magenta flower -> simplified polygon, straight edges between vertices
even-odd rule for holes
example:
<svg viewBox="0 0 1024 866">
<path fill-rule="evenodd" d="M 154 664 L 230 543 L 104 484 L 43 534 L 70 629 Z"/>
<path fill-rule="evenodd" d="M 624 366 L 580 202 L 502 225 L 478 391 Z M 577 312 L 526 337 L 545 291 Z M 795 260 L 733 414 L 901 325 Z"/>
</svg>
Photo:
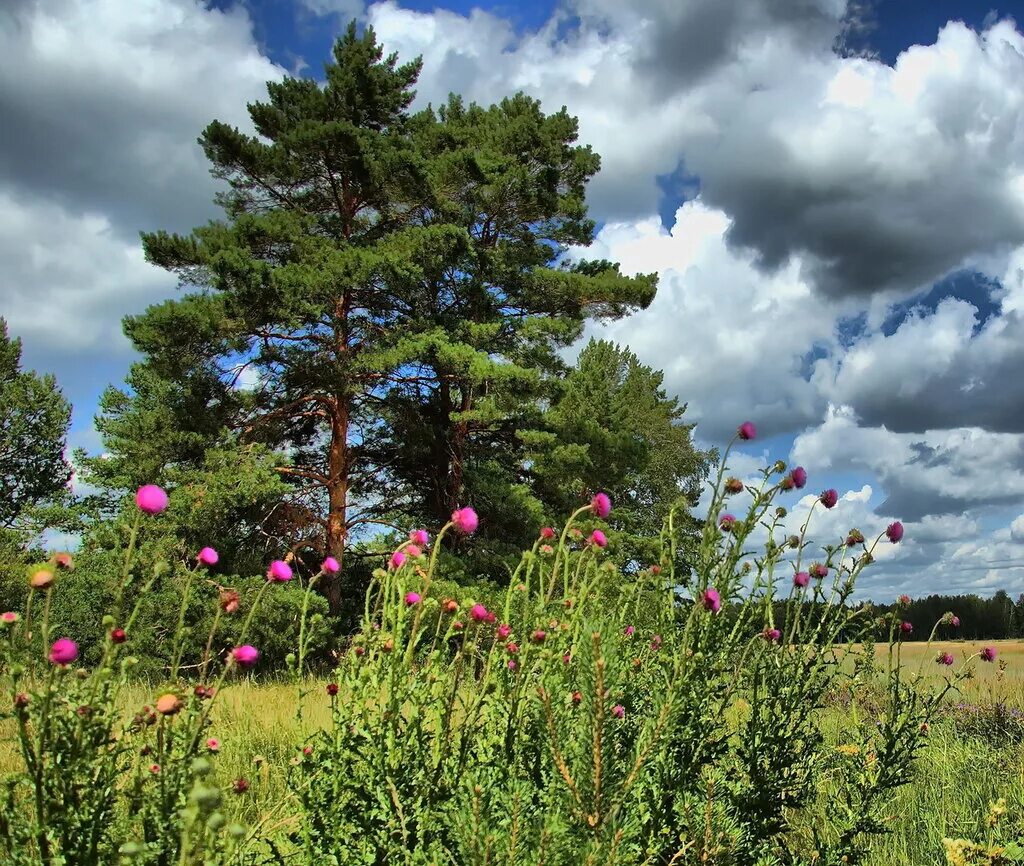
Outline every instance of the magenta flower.
<svg viewBox="0 0 1024 866">
<path fill-rule="evenodd" d="M 74 641 L 68 638 L 62 638 L 55 641 L 51 647 L 48 658 L 51 663 L 57 665 L 66 665 L 70 664 L 76 660 L 78 656 L 78 646 Z"/>
<path fill-rule="evenodd" d="M 709 588 L 701 593 L 701 602 L 704 608 L 713 613 L 719 612 L 721 608 L 721 598 L 719 592 L 714 588 Z"/>
<path fill-rule="evenodd" d="M 551 527 L 543 527 L 540 532 L 540 538 L 548 540 L 555 538 L 556 534 L 555 530 Z"/>
<path fill-rule="evenodd" d="M 508 670 L 514 672 L 517 667 L 517 662 L 513 659 L 509 659 L 507 662 L 507 666 Z"/>
<path fill-rule="evenodd" d="M 893 543 L 899 543 L 904 534 L 904 529 L 903 524 L 899 521 L 895 521 L 888 526 L 885 533 L 889 540 Z"/>
<path fill-rule="evenodd" d="M 811 573 L 815 578 L 822 579 L 828 575 L 828 568 L 824 564 L 818 563 L 814 563 L 811 568 Z"/>
<path fill-rule="evenodd" d="M 406 555 L 401 551 L 395 551 L 390 558 L 390 567 L 394 570 L 400 569 L 404 564 L 406 560 Z"/>
<path fill-rule="evenodd" d="M 625 710 L 624 706 L 620 704 L 616 704 L 612 710 L 612 715 L 619 719 L 623 719 L 625 714 Z"/>
<path fill-rule="evenodd" d="M 456 531 L 464 535 L 469 535 L 476 531 L 479 522 L 477 513 L 470 507 L 464 507 L 454 511 L 450 517 Z"/>
<path fill-rule="evenodd" d="M 635 632 L 635 627 L 632 625 L 627 625 L 624 630 L 624 635 L 628 637 L 632 637 Z"/>
<path fill-rule="evenodd" d="M 339 572 L 341 566 L 337 559 L 329 556 L 322 562 L 322 571 L 326 574 L 335 574 Z"/>
<path fill-rule="evenodd" d="M 208 750 L 212 752 L 218 752 L 220 745 L 218 738 L 211 737 L 207 739 L 206 743 Z"/>
<path fill-rule="evenodd" d="M 422 551 L 420 547 L 415 544 L 410 543 L 405 547 L 405 552 L 408 557 L 414 558 L 418 558 L 422 555 Z"/>
<path fill-rule="evenodd" d="M 282 560 L 273 560 L 268 569 L 267 577 L 270 581 L 277 582 L 286 582 L 292 579 L 292 570 L 288 563 Z"/>
<path fill-rule="evenodd" d="M 819 498 L 821 503 L 828 509 L 834 508 L 838 501 L 838 493 L 836 489 L 831 488 L 822 492 Z"/>
<path fill-rule="evenodd" d="M 954 627 L 960 627 L 960 620 L 958 616 L 954 614 L 950 620 L 950 624 Z"/>
<path fill-rule="evenodd" d="M 420 547 L 425 549 L 429 544 L 430 538 L 428 532 L 424 529 L 416 529 L 409 532 L 409 540 Z"/>
<path fill-rule="evenodd" d="M 507 624 L 502 624 L 497 627 L 496 633 L 497 639 L 502 640 L 506 640 L 511 633 L 511 626 Z"/>
<path fill-rule="evenodd" d="M 546 640 L 547 634 L 543 629 L 537 629 L 531 634 L 531 639 L 536 643 L 542 643 Z"/>
<path fill-rule="evenodd" d="M 793 581 L 794 586 L 798 588 L 805 588 L 809 585 L 810 575 L 806 572 L 801 571 L 794 574 Z"/>
<path fill-rule="evenodd" d="M 603 548 L 607 546 L 607 538 L 604 533 L 600 530 L 595 529 L 591 534 L 589 541 L 598 547 Z"/>
<path fill-rule="evenodd" d="M 798 466 L 791 471 L 790 476 L 793 484 L 797 489 L 801 489 L 807 484 L 807 472 L 802 466 Z"/>
<path fill-rule="evenodd" d="M 216 550 L 211 547 L 204 547 L 199 552 L 196 559 L 202 564 L 208 566 L 213 566 L 218 562 L 219 556 Z"/>
<path fill-rule="evenodd" d="M 599 492 L 593 496 L 591 503 L 591 510 L 594 515 L 600 519 L 607 518 L 611 510 L 611 501 L 607 494 L 603 492 Z"/>
<path fill-rule="evenodd" d="M 900 631 L 905 635 L 910 635 L 913 631 L 913 625 L 908 621 L 903 621 L 900 625 Z"/>
<path fill-rule="evenodd" d="M 168 495 L 159 486 L 152 484 L 141 486 L 137 491 L 136 496 L 136 504 L 139 509 L 147 514 L 153 515 L 158 514 L 165 510 L 169 503 Z"/>
<path fill-rule="evenodd" d="M 988 646 L 981 650 L 980 656 L 983 661 L 992 662 L 996 659 L 997 653 L 995 647 Z"/>
<path fill-rule="evenodd" d="M 6 625 L 15 624 L 19 619 L 19 614 L 15 612 L 9 611 L 0 614 L 0 622 Z"/>
<path fill-rule="evenodd" d="M 652 650 L 656 651 L 660 650 L 663 643 L 663 639 L 660 634 L 654 634 L 650 645 Z"/>
<path fill-rule="evenodd" d="M 754 424 L 749 421 L 744 421 L 739 427 L 737 432 L 740 439 L 745 440 L 753 440 L 756 435 L 756 429 Z"/>
<path fill-rule="evenodd" d="M 762 637 L 769 642 L 776 642 L 781 638 L 781 634 L 780 630 L 776 628 L 766 627 L 762 633 Z"/>
<path fill-rule="evenodd" d="M 257 649 L 250 645 L 244 645 L 236 647 L 232 651 L 232 657 L 239 666 L 247 668 L 255 665 L 259 658 L 259 653 Z"/>
<path fill-rule="evenodd" d="M 571 654 L 567 652 L 563 654 L 562 658 L 563 664 L 568 665 L 571 661 Z"/>
<path fill-rule="evenodd" d="M 408 591 L 405 596 L 405 602 L 407 606 L 413 606 L 417 604 L 421 601 L 421 596 L 417 593 L 413 591 Z"/>
<path fill-rule="evenodd" d="M 938 655 L 936 659 L 936 663 L 947 666 L 953 665 L 954 661 L 954 657 L 948 652 L 943 652 Z"/>
<path fill-rule="evenodd" d="M 721 516 L 719 524 L 723 532 L 731 532 L 736 521 L 735 516 L 729 513 L 726 513 Z"/>
<path fill-rule="evenodd" d="M 480 603 L 475 603 L 470 610 L 470 615 L 473 620 L 477 622 L 483 622 L 487 620 L 489 616 L 489 612 L 484 605 Z"/>
</svg>

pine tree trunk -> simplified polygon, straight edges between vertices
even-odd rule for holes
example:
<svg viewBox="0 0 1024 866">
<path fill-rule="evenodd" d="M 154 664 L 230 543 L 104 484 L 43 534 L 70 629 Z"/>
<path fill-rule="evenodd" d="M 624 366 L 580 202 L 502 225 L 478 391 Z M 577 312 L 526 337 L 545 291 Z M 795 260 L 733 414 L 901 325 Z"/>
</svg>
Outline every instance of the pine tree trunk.
<svg viewBox="0 0 1024 866">
<path fill-rule="evenodd" d="M 347 533 L 348 462 L 347 439 L 349 422 L 347 402 L 343 394 L 336 398 L 335 409 L 332 418 L 329 452 L 328 497 L 329 502 L 325 546 L 327 553 L 342 563 Z M 331 575 L 325 575 L 322 590 L 328 601 L 331 614 L 338 614 L 341 609 L 341 572 Z"/>
</svg>

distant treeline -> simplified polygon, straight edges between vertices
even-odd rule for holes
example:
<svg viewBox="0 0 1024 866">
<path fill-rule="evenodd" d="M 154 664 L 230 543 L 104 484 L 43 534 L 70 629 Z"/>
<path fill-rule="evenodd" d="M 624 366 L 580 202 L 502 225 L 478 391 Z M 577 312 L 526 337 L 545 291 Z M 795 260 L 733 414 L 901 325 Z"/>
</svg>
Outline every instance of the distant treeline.
<svg viewBox="0 0 1024 866">
<path fill-rule="evenodd" d="M 878 615 L 883 615 L 898 606 L 901 611 L 901 619 L 913 624 L 913 632 L 904 640 L 927 640 L 933 627 L 948 610 L 959 618 L 960 624 L 956 628 L 941 624 L 935 635 L 944 639 L 959 638 L 972 640 L 1017 638 L 1024 637 L 1024 594 L 1019 595 L 1015 603 L 1006 590 L 999 590 L 991 598 L 983 598 L 976 595 L 931 595 L 919 598 L 912 598 L 908 605 L 898 605 L 894 603 L 874 605 Z M 883 639 L 886 635 L 879 634 L 878 638 Z"/>
</svg>

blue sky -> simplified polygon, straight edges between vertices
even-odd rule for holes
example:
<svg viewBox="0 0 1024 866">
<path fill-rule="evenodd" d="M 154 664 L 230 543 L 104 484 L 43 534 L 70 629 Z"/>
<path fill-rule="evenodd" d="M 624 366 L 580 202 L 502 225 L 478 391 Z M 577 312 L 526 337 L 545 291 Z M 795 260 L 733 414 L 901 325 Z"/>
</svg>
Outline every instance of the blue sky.
<svg viewBox="0 0 1024 866">
<path fill-rule="evenodd" d="M 0 311 L 23 341 L 27 366 L 55 373 L 75 407 L 71 444 L 101 450 L 92 420 L 102 388 L 122 380 L 133 355 L 120 331 L 120 318 L 176 293 L 173 280 L 142 262 L 136 233 L 159 228 L 183 231 L 218 215 L 210 200 L 216 188 L 194 139 L 213 117 L 246 127 L 245 103 L 262 97 L 265 81 L 289 74 L 320 76 L 334 39 L 353 14 L 403 58 L 424 55 L 417 104 L 436 103 L 453 90 L 482 103 L 523 89 L 553 110 L 564 104 L 580 118 L 581 138 L 601 152 L 604 167 L 590 187 L 591 210 L 601 229 L 589 254 L 614 259 L 627 271 L 660 272 L 660 292 L 650 310 L 591 332 L 629 344 L 688 406 L 701 442 L 720 446 L 748 416 L 764 434 L 736 458 L 737 472 L 777 458 L 806 464 L 814 491 L 835 485 L 845 498 L 820 529 L 838 534 L 854 524 L 869 532 L 899 515 L 908 521 L 907 541 L 888 556 L 867 590 L 882 595 L 917 583 L 947 589 L 1024 591 L 1024 274 L 1024 38 L 1010 6 L 958 0 L 559 0 L 555 2 L 437 4 L 416 0 L 20 0 L 0 15 L 0 81 L 0 124 L 10 132 L 0 146 Z"/>
</svg>

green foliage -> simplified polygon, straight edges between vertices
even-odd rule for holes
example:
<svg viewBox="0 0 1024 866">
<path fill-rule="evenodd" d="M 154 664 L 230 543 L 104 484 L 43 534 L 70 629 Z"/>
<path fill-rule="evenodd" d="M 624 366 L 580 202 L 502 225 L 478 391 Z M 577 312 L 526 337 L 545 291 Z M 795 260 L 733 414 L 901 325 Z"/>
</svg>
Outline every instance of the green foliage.
<svg viewBox="0 0 1024 866">
<path fill-rule="evenodd" d="M 21 341 L 9 339 L 6 321 L 0 317 L 0 491 L 0 530 L 14 528 L 32 507 L 61 497 L 71 477 L 71 469 L 64 457 L 65 440 L 70 423 L 70 406 L 59 390 L 53 376 L 20 371 Z"/>
</svg>

